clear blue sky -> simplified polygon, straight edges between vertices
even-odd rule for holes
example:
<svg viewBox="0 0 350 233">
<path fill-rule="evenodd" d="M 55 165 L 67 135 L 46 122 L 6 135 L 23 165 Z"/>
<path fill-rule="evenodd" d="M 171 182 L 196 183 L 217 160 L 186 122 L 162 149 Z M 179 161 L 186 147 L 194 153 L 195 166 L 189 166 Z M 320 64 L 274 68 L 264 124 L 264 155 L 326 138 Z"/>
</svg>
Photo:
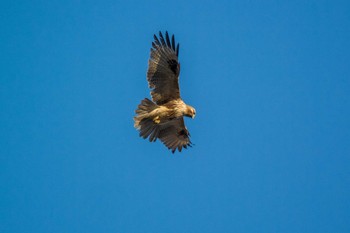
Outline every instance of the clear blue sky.
<svg viewBox="0 0 350 233">
<path fill-rule="evenodd" d="M 0 232 L 67 233 L 86 232 L 151 233 L 272 232 L 294 233 L 299 232 L 327 232 L 350 233 L 350 1 L 162 1 L 3 1 L 0 5 L 0 199 Z M 185 119 L 195 146 L 180 153 L 171 154 L 160 142 L 151 143 L 140 138 L 133 125 L 134 110 L 141 99 L 150 96 L 146 81 L 147 62 L 153 35 L 160 30 L 175 34 L 180 46 L 181 75 L 180 80 L 182 98 L 197 109 L 196 119 Z"/>
</svg>

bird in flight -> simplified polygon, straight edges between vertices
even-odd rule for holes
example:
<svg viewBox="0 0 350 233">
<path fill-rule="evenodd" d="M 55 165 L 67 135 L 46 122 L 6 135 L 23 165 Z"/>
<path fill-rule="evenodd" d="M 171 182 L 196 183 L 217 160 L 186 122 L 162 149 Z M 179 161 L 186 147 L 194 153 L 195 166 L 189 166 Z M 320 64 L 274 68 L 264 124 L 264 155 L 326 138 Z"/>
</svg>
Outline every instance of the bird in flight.
<svg viewBox="0 0 350 233">
<path fill-rule="evenodd" d="M 147 98 L 143 99 L 135 111 L 136 115 L 134 118 L 134 126 L 139 132 L 140 137 L 145 139 L 148 138 L 151 143 L 158 139 L 169 149 L 174 153 L 177 149 L 180 153 L 183 148 L 191 147 L 190 134 L 184 123 L 184 116 L 194 118 L 196 113 L 195 109 L 191 106 L 184 103 L 180 96 L 179 84 L 180 64 L 178 60 L 179 52 L 179 44 L 176 45 L 174 35 L 170 38 L 167 31 L 164 38 L 161 32 L 159 32 L 159 39 L 155 34 L 148 63 L 147 79 L 153 101 Z"/>
</svg>

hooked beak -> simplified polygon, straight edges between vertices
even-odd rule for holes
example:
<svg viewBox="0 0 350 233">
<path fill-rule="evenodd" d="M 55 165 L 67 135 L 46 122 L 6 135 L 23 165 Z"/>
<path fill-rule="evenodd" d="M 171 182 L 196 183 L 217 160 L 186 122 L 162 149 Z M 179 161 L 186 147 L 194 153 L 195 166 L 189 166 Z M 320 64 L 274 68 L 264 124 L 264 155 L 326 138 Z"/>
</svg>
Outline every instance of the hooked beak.
<svg viewBox="0 0 350 233">
<path fill-rule="evenodd" d="M 195 115 L 192 115 L 192 119 L 196 118 L 195 117 Z"/>
</svg>

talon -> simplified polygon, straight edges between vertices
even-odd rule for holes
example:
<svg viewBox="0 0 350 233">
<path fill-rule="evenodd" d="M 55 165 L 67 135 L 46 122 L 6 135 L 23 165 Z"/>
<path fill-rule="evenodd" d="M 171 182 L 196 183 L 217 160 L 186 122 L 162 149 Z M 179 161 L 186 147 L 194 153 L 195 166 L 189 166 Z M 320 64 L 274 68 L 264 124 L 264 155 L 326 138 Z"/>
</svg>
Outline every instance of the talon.
<svg viewBox="0 0 350 233">
<path fill-rule="evenodd" d="M 159 124 L 160 122 L 160 117 L 158 116 L 156 116 L 153 120 L 154 123 Z"/>
</svg>

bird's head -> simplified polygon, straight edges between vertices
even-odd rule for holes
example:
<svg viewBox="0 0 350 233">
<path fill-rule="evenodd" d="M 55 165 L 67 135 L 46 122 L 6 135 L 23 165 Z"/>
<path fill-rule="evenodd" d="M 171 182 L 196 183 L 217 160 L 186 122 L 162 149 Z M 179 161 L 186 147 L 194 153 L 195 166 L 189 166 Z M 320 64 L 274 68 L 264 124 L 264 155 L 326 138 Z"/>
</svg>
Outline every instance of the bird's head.
<svg viewBox="0 0 350 233">
<path fill-rule="evenodd" d="M 187 106 L 187 107 L 184 115 L 188 117 L 191 117 L 192 119 L 194 118 L 196 114 L 196 110 L 192 107 L 188 105 Z"/>
</svg>

